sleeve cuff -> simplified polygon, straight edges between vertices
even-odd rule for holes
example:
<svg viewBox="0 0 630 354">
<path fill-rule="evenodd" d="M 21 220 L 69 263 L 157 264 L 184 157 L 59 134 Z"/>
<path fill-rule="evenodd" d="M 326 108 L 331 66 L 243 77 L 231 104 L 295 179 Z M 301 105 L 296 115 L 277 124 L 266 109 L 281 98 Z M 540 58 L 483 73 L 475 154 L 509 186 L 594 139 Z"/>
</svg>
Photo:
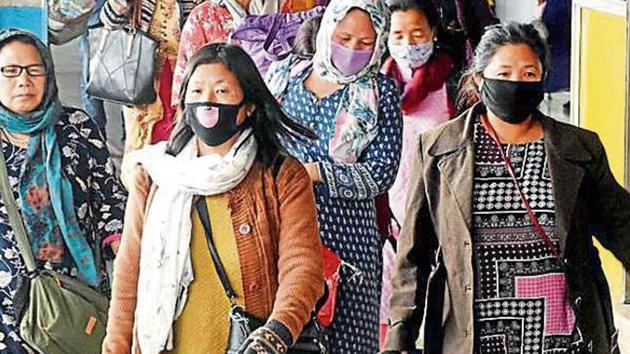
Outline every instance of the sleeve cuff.
<svg viewBox="0 0 630 354">
<path fill-rule="evenodd" d="M 102 247 L 104 247 L 108 246 L 112 243 L 116 241 L 120 241 L 122 236 L 122 234 L 120 233 L 116 233 L 108 236 L 102 241 Z"/>
<path fill-rule="evenodd" d="M 397 352 L 404 351 L 409 351 L 413 352 L 415 345 L 415 339 L 418 335 L 411 335 L 410 330 L 403 322 L 397 321 L 396 323 L 392 323 L 389 319 L 388 330 L 383 350 L 386 352 L 389 351 Z"/>
<path fill-rule="evenodd" d="M 279 336 L 281 340 L 285 343 L 287 347 L 291 347 L 295 340 L 292 335 L 288 328 L 283 324 L 277 320 L 271 319 L 266 323 L 265 327 L 272 331 Z"/>
<path fill-rule="evenodd" d="M 335 178 L 333 170 L 333 165 L 328 162 L 320 162 L 317 164 L 318 168 L 321 182 L 318 186 L 326 190 L 326 195 L 333 199 L 338 197 Z"/>
</svg>

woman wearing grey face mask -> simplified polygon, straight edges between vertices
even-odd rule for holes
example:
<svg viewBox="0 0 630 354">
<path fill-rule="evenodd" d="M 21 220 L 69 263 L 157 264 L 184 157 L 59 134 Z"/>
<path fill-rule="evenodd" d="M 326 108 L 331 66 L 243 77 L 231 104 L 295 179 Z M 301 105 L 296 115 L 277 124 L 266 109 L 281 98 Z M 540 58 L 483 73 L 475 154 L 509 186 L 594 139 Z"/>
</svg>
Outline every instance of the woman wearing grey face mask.
<svg viewBox="0 0 630 354">
<path fill-rule="evenodd" d="M 541 114 L 536 108 L 542 98 L 542 81 L 549 68 L 547 45 L 532 25 L 512 23 L 489 27 L 478 45 L 464 97 L 474 106 L 460 117 L 422 136 L 418 143 L 406 217 L 399 245 L 393 285 L 390 318 L 391 323 L 386 348 L 390 353 L 411 352 L 419 342 L 425 353 L 510 353 L 527 348 L 527 352 L 541 354 L 553 349 L 560 353 L 618 353 L 608 288 L 590 229 L 596 226 L 603 231 L 596 238 L 626 266 L 630 265 L 630 194 L 619 185 L 611 173 L 601 141 L 594 133 L 558 122 Z"/>
<path fill-rule="evenodd" d="M 447 91 L 447 81 L 453 73 L 453 62 L 450 57 L 442 48 L 439 38 L 440 34 L 439 15 L 433 3 L 420 0 L 393 0 L 388 3 L 392 16 L 388 45 L 390 57 L 385 60 L 381 72 L 395 80 L 401 92 L 401 107 L 403 115 L 403 143 L 400 163 L 396 179 L 388 193 L 389 204 L 395 219 L 401 223 L 404 218 L 405 206 L 407 198 L 409 177 L 412 172 L 412 164 L 417 140 L 420 134 L 445 122 L 456 113 Z M 391 292 L 391 279 L 396 249 L 386 242 L 383 249 L 383 291 L 381 299 L 381 344 L 385 337 Z M 398 231 L 392 236 L 397 237 Z"/>
</svg>

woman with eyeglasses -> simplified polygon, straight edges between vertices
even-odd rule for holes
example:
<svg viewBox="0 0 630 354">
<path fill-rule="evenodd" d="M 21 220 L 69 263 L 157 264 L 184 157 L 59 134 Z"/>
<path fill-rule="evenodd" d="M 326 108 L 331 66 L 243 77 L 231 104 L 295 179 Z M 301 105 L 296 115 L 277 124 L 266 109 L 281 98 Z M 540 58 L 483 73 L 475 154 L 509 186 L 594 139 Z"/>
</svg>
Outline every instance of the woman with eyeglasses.
<svg viewBox="0 0 630 354">
<path fill-rule="evenodd" d="M 0 33 L 0 145 L 6 161 L 9 180 L 28 235 L 37 266 L 73 276 L 92 286 L 108 291 L 107 277 L 97 261 L 99 255 L 111 258 L 117 249 L 121 233 L 126 196 L 114 175 L 105 143 L 95 122 L 83 111 L 63 106 L 59 101 L 52 60 L 47 46 L 32 34 L 16 30 L 8 30 Z M 13 301 L 20 277 L 25 276 L 25 267 L 17 246 L 4 201 L 0 199 L 0 352 L 25 353 L 16 322 Z"/>
<path fill-rule="evenodd" d="M 532 24 L 508 23 L 489 28 L 482 37 L 464 85 L 465 102 L 473 105 L 465 114 L 418 138 L 406 218 L 398 247 L 386 348 L 388 353 L 415 352 L 418 343 L 424 353 L 500 354 L 517 353 L 619 353 L 609 290 L 593 236 L 616 256 L 626 267 L 630 266 L 630 194 L 614 179 L 601 141 L 595 133 L 557 121 L 540 113 L 537 108 L 543 97 L 543 82 L 550 69 L 547 44 Z"/>
</svg>

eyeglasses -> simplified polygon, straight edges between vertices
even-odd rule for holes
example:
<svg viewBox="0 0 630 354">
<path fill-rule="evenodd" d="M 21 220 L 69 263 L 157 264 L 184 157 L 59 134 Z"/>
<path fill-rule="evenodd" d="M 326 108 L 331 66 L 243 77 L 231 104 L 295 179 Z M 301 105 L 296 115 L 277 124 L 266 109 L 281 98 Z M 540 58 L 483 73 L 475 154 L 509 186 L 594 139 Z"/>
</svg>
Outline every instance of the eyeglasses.
<svg viewBox="0 0 630 354">
<path fill-rule="evenodd" d="M 24 66 L 16 65 L 8 65 L 1 68 L 0 67 L 0 71 L 4 77 L 11 78 L 17 77 L 21 75 L 24 69 L 28 74 L 28 75 L 33 77 L 46 76 L 46 69 L 45 65 L 41 64 L 35 64 L 33 65 Z"/>
</svg>

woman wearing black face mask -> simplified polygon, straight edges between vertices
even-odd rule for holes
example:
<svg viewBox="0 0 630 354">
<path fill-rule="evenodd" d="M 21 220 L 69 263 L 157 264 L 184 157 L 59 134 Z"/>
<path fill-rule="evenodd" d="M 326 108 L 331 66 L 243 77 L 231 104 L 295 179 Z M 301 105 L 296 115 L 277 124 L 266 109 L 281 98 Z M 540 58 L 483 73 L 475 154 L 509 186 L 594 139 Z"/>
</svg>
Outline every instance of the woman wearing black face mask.
<svg viewBox="0 0 630 354">
<path fill-rule="evenodd" d="M 548 68 L 548 47 L 532 25 L 510 23 L 488 28 L 476 51 L 468 89 L 462 97 L 475 105 L 463 115 L 420 137 L 405 219 L 399 244 L 390 314 L 390 326 L 386 347 L 391 353 L 414 351 L 419 334 L 425 353 L 501 353 L 524 352 L 540 354 L 552 351 L 563 353 L 618 353 L 608 288 L 590 232 L 594 226 L 603 231 L 596 236 L 626 267 L 630 266 L 630 196 L 615 180 L 611 173 L 602 144 L 594 133 L 544 117 L 536 108 L 542 97 L 542 81 Z"/>
<path fill-rule="evenodd" d="M 132 153 L 126 163 L 138 162 L 142 168 L 124 166 L 131 194 L 126 210 L 123 238 L 115 268 L 112 302 L 103 353 L 197 353 L 222 354 L 227 350 L 231 305 L 238 305 L 250 314 L 266 321 L 265 325 L 251 334 L 241 347 L 239 353 L 284 353 L 297 338 L 323 291 L 322 260 L 314 197 L 309 176 L 301 164 L 288 156 L 278 141 L 279 137 L 312 137 L 312 133 L 289 120 L 266 87 L 250 57 L 239 47 L 223 44 L 212 44 L 203 48 L 191 60 L 183 86 L 182 115 L 170 141 Z M 220 268 L 224 270 L 232 291 L 226 291 L 219 275 Z M 215 263 L 209 239 L 214 243 L 222 268 Z M 145 172 L 153 182 L 149 188 Z"/>
</svg>

